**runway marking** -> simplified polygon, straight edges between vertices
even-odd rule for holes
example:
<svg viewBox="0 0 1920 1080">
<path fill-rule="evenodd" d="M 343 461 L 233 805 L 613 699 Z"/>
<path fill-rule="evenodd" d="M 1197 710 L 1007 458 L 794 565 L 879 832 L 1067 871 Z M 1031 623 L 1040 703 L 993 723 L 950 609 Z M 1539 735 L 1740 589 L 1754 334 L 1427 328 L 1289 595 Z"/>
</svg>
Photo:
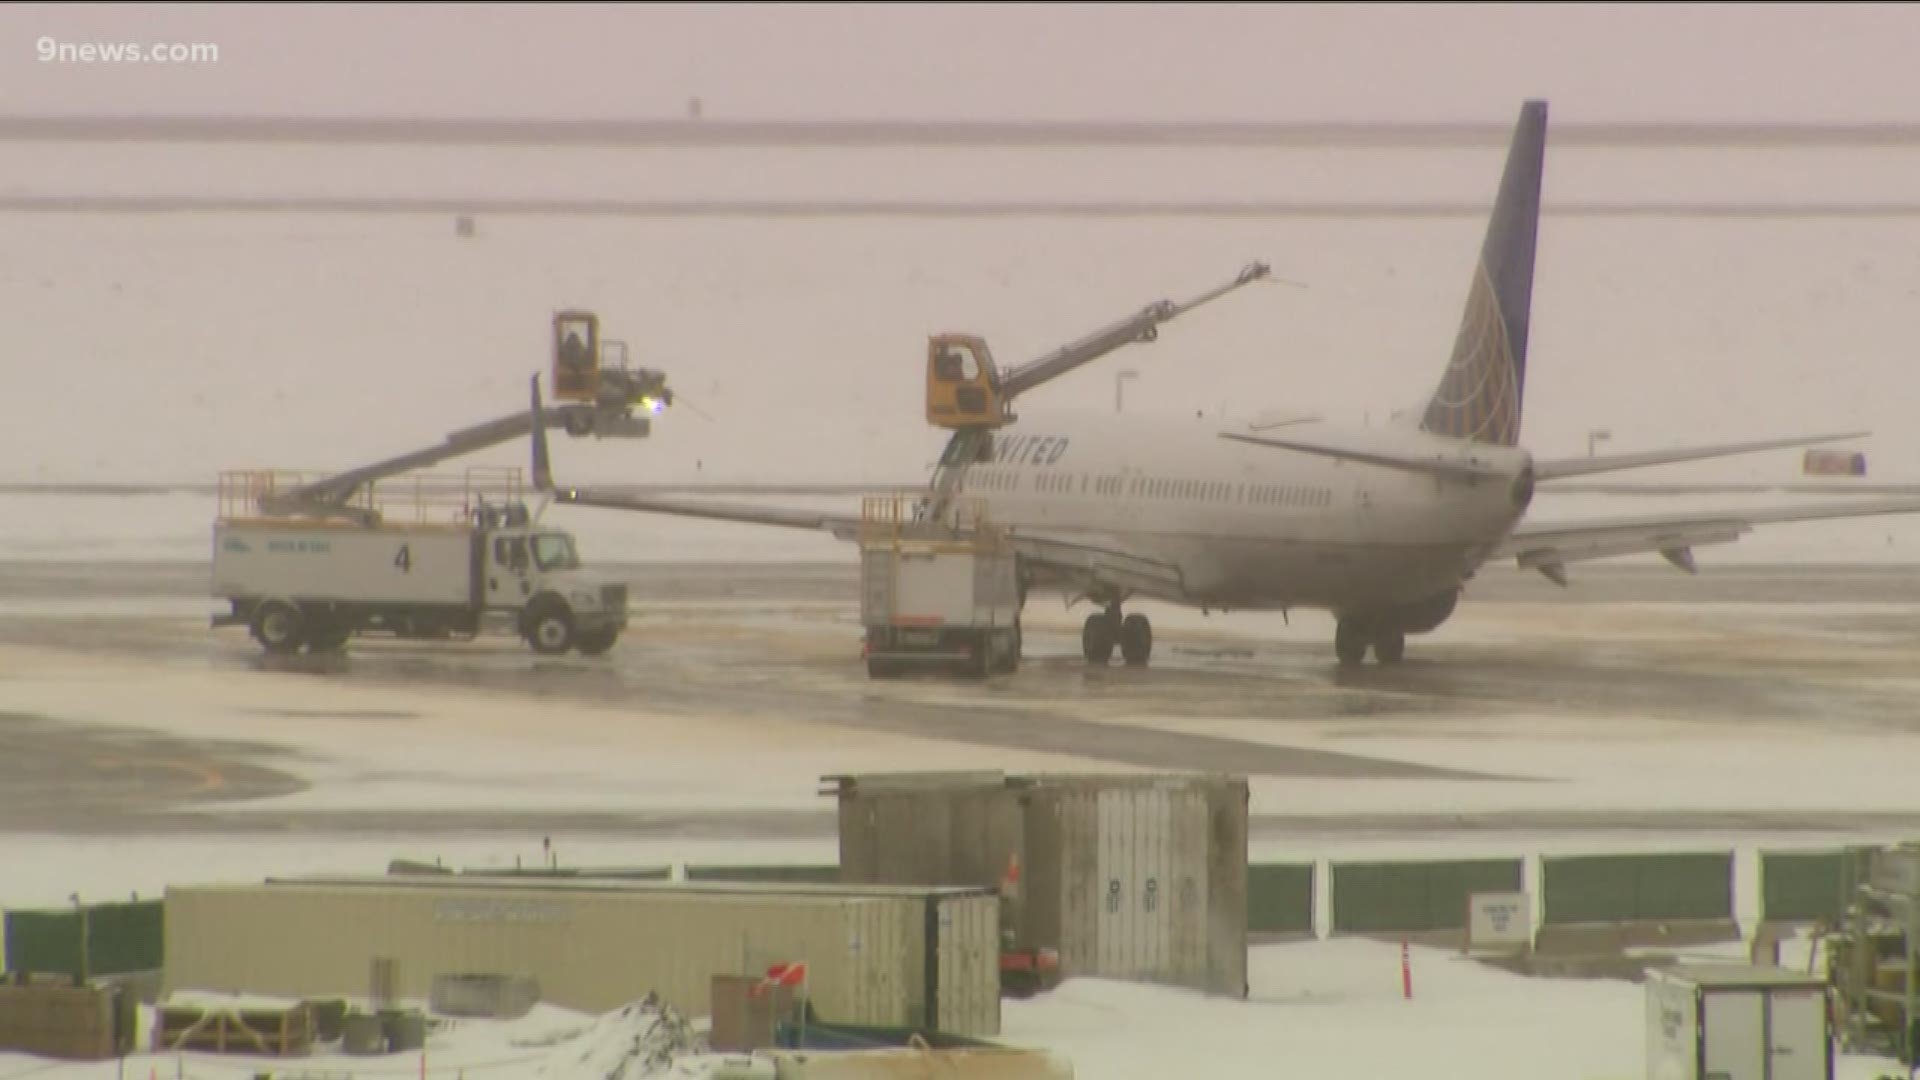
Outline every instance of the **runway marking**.
<svg viewBox="0 0 1920 1080">
<path fill-rule="evenodd" d="M 109 771 L 117 769 L 156 770 L 187 774 L 198 780 L 198 786 L 178 794 L 173 797 L 190 799 L 206 796 L 225 789 L 227 785 L 226 779 L 219 769 L 209 765 L 175 759 L 137 759 L 115 756 L 96 756 L 89 761 L 95 768 Z"/>
</svg>

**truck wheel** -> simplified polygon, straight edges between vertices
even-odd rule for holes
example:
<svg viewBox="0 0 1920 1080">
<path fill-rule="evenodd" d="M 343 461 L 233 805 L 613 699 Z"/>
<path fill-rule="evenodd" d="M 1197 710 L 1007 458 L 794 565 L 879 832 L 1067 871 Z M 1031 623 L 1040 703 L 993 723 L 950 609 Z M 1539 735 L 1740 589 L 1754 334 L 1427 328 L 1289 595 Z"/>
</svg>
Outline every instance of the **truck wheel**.
<svg viewBox="0 0 1920 1080">
<path fill-rule="evenodd" d="M 969 658 L 961 663 L 960 668 L 961 673 L 965 678 L 983 679 L 994 673 L 997 667 L 994 651 L 997 635 L 986 631 L 974 637 L 972 643 L 973 650 Z"/>
<path fill-rule="evenodd" d="M 1016 624 L 1015 628 L 1005 636 L 1005 651 L 998 666 L 1000 673 L 1011 674 L 1017 672 L 1021 661 L 1022 637 L 1020 627 Z"/>
<path fill-rule="evenodd" d="M 557 655 L 566 653 L 574 644 L 574 631 L 570 612 L 564 606 L 549 603 L 541 605 L 530 612 L 526 622 L 525 635 L 531 648 L 542 655 Z"/>
<path fill-rule="evenodd" d="M 617 629 L 609 628 L 602 630 L 580 634 L 576 641 L 576 646 L 581 654 L 587 656 L 599 656 L 609 651 L 618 639 L 619 633 Z"/>
<path fill-rule="evenodd" d="M 869 657 L 867 661 L 868 672 L 870 679 L 891 679 L 898 678 L 904 673 L 901 664 L 895 660 Z"/>
<path fill-rule="evenodd" d="M 251 626 L 252 634 L 265 650 L 276 655 L 288 655 L 298 652 L 306 637 L 305 619 L 297 608 L 284 602 L 275 601 L 260 605 L 255 614 Z"/>
</svg>

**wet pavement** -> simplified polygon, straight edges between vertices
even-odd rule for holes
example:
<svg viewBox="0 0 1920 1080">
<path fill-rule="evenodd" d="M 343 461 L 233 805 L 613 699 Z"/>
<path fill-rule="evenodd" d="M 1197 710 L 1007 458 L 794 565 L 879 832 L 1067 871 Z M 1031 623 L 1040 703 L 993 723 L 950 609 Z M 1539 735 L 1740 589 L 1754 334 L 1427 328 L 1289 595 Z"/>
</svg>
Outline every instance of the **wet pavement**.
<svg viewBox="0 0 1920 1080">
<path fill-rule="evenodd" d="M 975 683 L 925 677 L 873 683 L 861 665 L 852 573 L 844 566 L 634 566 L 635 624 L 606 658 L 539 659 L 509 637 L 434 644 L 357 639 L 344 656 L 264 658 L 243 631 L 207 628 L 203 568 L 187 565 L 0 564 L 0 644 L 66 650 L 218 671 L 282 671 L 350 684 L 495 691 L 537 703 L 631 704 L 653 714 L 689 718 L 745 715 L 1006 750 L 1068 755 L 1116 765 L 1320 780 L 1528 780 L 1357 753 L 1280 746 L 1199 729 L 1232 720 L 1279 732 L 1291 723 L 1392 719 L 1416 730 L 1424 717 L 1483 716 L 1496 725 L 1563 716 L 1646 715 L 1871 731 L 1920 732 L 1920 568 L 1733 568 L 1698 577 L 1635 568 L 1590 570 L 1564 592 L 1530 574 L 1488 572 L 1441 633 L 1411 640 L 1405 664 L 1342 670 L 1332 661 L 1327 619 L 1156 614 L 1156 656 L 1150 669 L 1090 668 L 1078 657 L 1078 618 L 1053 599 L 1029 604 L 1026 661 L 1015 675 Z M 304 786 L 272 743 L 214 742 L 8 713 L 0 670 L 0 831 L 112 832 L 404 831 L 453 834 L 505 828 L 670 836 L 830 837 L 831 811 L 233 811 L 222 805 L 290 793 Z M 1769 823 L 1768 814 L 1632 814 L 1555 811 L 1529 815 L 1391 814 L 1256 819 L 1255 834 L 1303 829 L 1354 832 L 1536 828 L 1744 828 Z M 1908 827 L 1920 818 L 1842 812 L 1776 816 L 1769 828 Z M 404 709 L 359 714 L 371 727 L 409 722 Z M 298 722 L 299 703 L 267 710 Z"/>
</svg>

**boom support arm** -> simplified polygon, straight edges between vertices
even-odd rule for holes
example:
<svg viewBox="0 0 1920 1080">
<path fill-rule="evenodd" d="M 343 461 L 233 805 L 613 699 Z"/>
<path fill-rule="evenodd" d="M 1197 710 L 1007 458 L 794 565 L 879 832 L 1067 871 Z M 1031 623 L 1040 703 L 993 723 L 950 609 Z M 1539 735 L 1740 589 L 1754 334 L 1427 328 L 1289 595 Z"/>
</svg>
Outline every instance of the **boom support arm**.
<svg viewBox="0 0 1920 1080">
<path fill-rule="evenodd" d="M 364 486 L 383 479 L 526 437 L 533 429 L 534 419 L 525 410 L 450 433 L 440 444 L 393 457 L 284 491 L 261 496 L 259 503 L 260 512 L 277 516 L 305 515 L 347 517 L 366 522 L 368 512 L 348 505 Z M 563 428 L 576 436 L 598 432 L 643 438 L 651 427 L 647 418 L 627 416 L 627 406 L 569 405 L 541 415 L 545 428 Z"/>
<path fill-rule="evenodd" d="M 1132 315 L 1037 359 L 1008 370 L 1000 379 L 1000 397 L 1008 403 L 1022 393 L 1131 343 L 1155 341 L 1159 325 L 1250 283 L 1268 276 L 1270 269 L 1266 264 L 1257 262 L 1249 265 L 1231 282 L 1208 291 L 1183 302 L 1157 301 Z"/>
</svg>

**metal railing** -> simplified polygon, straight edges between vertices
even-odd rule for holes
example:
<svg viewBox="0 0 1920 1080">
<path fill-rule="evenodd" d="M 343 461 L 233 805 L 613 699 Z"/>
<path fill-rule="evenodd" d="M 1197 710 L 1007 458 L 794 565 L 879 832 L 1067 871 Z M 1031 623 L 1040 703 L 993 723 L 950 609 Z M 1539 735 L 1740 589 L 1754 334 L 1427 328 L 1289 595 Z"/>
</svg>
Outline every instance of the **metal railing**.
<svg viewBox="0 0 1920 1080">
<path fill-rule="evenodd" d="M 458 474 L 419 473 L 367 483 L 343 503 L 314 507 L 312 512 L 285 509 L 267 510 L 268 502 L 329 476 L 323 473 L 268 469 L 222 471 L 218 478 L 218 512 L 222 521 L 296 518 L 315 519 L 340 516 L 340 511 L 374 515 L 374 519 L 385 523 L 467 525 L 481 506 L 500 506 L 524 503 L 527 489 L 521 468 L 512 466 L 474 466 Z"/>
<path fill-rule="evenodd" d="M 993 546 L 1005 540 L 1005 531 L 987 516 L 985 500 L 974 498 L 950 499 L 941 514 L 934 516 L 931 494 L 923 489 L 910 489 L 862 497 L 859 539 L 864 544 L 896 544 L 907 541 L 934 541 L 965 542 L 980 546 Z"/>
</svg>

